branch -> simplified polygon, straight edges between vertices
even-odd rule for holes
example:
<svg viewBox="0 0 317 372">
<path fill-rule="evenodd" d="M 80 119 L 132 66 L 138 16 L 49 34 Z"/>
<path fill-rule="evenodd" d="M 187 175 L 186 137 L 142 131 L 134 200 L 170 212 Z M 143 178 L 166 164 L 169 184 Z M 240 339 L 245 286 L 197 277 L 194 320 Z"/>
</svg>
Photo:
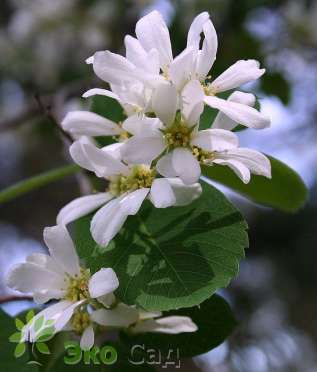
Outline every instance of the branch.
<svg viewBox="0 0 317 372">
<path fill-rule="evenodd" d="M 21 301 L 33 301 L 33 297 L 24 295 L 20 296 L 14 295 L 7 295 L 5 296 L 0 296 L 0 304 L 3 304 L 8 302 Z"/>
<path fill-rule="evenodd" d="M 16 198 L 29 192 L 61 179 L 67 176 L 76 173 L 81 169 L 76 165 L 67 165 L 35 176 L 25 180 L 19 182 L 1 191 L 0 192 L 0 204 L 4 203 Z"/>
<path fill-rule="evenodd" d="M 66 132 L 64 131 L 57 120 L 53 114 L 51 109 L 51 105 L 45 105 L 42 100 L 41 96 L 37 93 L 34 97 L 37 102 L 40 109 L 40 110 L 46 118 L 52 122 L 66 140 L 71 143 L 73 142 L 73 138 Z"/>
</svg>

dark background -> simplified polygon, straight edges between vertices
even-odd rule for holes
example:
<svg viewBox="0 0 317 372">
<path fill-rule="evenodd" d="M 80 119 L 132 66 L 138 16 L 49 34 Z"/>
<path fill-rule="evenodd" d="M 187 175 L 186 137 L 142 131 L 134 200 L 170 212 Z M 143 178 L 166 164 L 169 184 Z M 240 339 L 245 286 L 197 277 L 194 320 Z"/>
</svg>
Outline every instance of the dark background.
<svg viewBox="0 0 317 372">
<path fill-rule="evenodd" d="M 294 216 L 259 207 L 232 193 L 227 193 L 243 212 L 250 226 L 250 248 L 241 266 L 240 276 L 222 293 L 232 305 L 239 321 L 235 334 L 225 343 L 215 350 L 188 363 L 182 370 L 261 372 L 289 371 L 310 372 L 317 370 L 317 293 L 316 289 L 317 277 L 317 188 L 316 179 L 317 157 L 317 92 L 317 1 L 221 0 L 138 1 L 74 0 L 1 0 L 0 9 L 0 190 L 22 179 L 70 162 L 65 141 L 48 115 L 53 115 L 59 122 L 69 109 L 88 107 L 88 103 L 78 97 L 88 88 L 99 85 L 84 60 L 97 50 L 109 49 L 123 54 L 123 38 L 126 33 L 134 34 L 134 24 L 140 16 L 155 8 L 161 11 L 169 25 L 175 55 L 184 48 L 189 24 L 200 11 L 208 10 L 217 29 L 219 38 L 218 58 L 211 75 L 216 76 L 238 59 L 258 58 L 268 71 L 259 82 L 246 87 L 259 95 L 262 110 L 272 117 L 272 128 L 261 131 L 244 131 L 240 136 L 242 145 L 263 151 L 281 159 L 300 173 L 310 190 L 310 202 Z M 57 212 L 65 204 L 87 190 L 88 184 L 84 176 L 72 176 L 0 206 L 0 295 L 11 294 L 2 281 L 10 265 L 21 260 L 33 250 L 43 250 L 42 233 L 43 228 L 54 224 Z M 4 305 L 5 310 L 14 315 L 29 304 L 20 302 Z"/>
</svg>

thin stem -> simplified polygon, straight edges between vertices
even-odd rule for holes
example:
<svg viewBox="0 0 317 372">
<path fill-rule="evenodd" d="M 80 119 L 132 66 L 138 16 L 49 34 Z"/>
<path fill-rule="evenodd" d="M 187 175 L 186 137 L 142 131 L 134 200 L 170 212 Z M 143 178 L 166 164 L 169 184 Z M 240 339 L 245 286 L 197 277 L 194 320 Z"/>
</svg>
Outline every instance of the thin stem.
<svg viewBox="0 0 317 372">
<path fill-rule="evenodd" d="M 25 180 L 19 182 L 1 191 L 0 192 L 0 204 L 4 203 L 37 189 L 64 178 L 65 177 L 73 174 L 79 171 L 81 169 L 76 165 L 67 165 L 38 175 Z"/>
<path fill-rule="evenodd" d="M 0 304 L 9 303 L 7 302 L 22 301 L 33 301 L 33 298 L 30 296 L 23 295 L 21 296 L 11 295 L 8 295 L 4 296 L 0 296 Z"/>
</svg>

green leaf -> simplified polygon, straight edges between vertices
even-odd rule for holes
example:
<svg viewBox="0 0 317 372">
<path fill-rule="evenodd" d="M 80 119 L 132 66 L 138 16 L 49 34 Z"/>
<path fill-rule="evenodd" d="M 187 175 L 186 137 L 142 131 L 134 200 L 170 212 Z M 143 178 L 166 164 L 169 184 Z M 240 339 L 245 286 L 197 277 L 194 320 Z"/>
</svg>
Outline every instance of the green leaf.
<svg viewBox="0 0 317 372">
<path fill-rule="evenodd" d="M 76 165 L 67 165 L 41 174 L 19 182 L 1 191 L 0 192 L 0 204 L 4 203 L 21 196 L 25 194 L 57 181 L 65 177 L 80 171 L 80 167 Z"/>
<path fill-rule="evenodd" d="M 43 342 L 36 342 L 36 344 L 35 344 L 38 351 L 42 354 L 50 354 L 50 351 L 47 345 Z"/>
<path fill-rule="evenodd" d="M 92 98 L 91 111 L 96 113 L 113 121 L 117 123 L 121 122 L 125 119 L 125 115 L 122 106 L 115 100 L 109 97 L 97 95 Z M 100 146 L 105 146 L 113 143 L 116 141 L 111 137 L 98 137 L 97 140 Z"/>
<path fill-rule="evenodd" d="M 174 357 L 177 356 L 177 350 L 179 350 L 179 357 L 184 358 L 196 356 L 208 352 L 223 342 L 232 332 L 236 324 L 235 320 L 230 307 L 224 299 L 217 295 L 213 295 L 212 297 L 201 304 L 192 308 L 164 313 L 164 316 L 189 316 L 198 327 L 197 332 L 177 334 L 175 335 L 170 334 L 148 333 L 135 335 L 122 332 L 120 337 L 130 348 L 134 345 L 144 345 L 147 350 L 151 349 L 160 350 L 163 357 L 167 358 L 169 350 L 172 348 Z"/>
<path fill-rule="evenodd" d="M 24 325 L 24 323 L 18 318 L 15 319 L 16 328 L 21 331 L 23 329 Z"/>
<path fill-rule="evenodd" d="M 203 185 L 203 193 L 200 198 L 188 206 L 163 209 L 157 209 L 146 203 L 138 215 L 129 217 L 122 230 L 117 236 L 113 242 L 111 250 L 100 247 L 92 240 L 89 228 L 90 219 L 86 217 L 78 221 L 75 225 L 74 239 L 80 257 L 86 261 L 86 265 L 94 271 L 104 267 L 112 267 L 118 275 L 120 286 L 116 293 L 117 297 L 123 302 L 129 304 L 137 304 L 146 310 L 169 310 L 198 305 L 212 295 L 217 289 L 227 286 L 233 277 L 238 274 L 239 262 L 244 256 L 244 249 L 248 244 L 248 239 L 246 231 L 247 225 L 238 211 L 218 190 L 211 186 Z"/>
<path fill-rule="evenodd" d="M 24 355 L 25 351 L 26 351 L 26 347 L 25 343 L 19 343 L 16 347 L 14 352 L 14 356 L 17 358 L 19 358 Z"/>
<path fill-rule="evenodd" d="M 9 341 L 13 343 L 20 343 L 22 334 L 20 333 L 22 332 L 17 332 L 13 333 L 9 338 Z"/>
<path fill-rule="evenodd" d="M 244 184 L 228 167 L 217 165 L 211 167 L 203 166 L 202 171 L 203 175 L 226 186 L 231 188 L 235 191 L 240 193 L 257 203 L 272 207 L 287 212 L 295 212 L 305 204 L 308 196 L 308 190 L 298 174 L 285 164 L 275 158 L 269 157 L 272 169 L 272 179 L 268 179 L 262 176 L 252 175 L 251 180 L 249 184 Z"/>
<path fill-rule="evenodd" d="M 27 312 L 26 317 L 26 322 L 28 323 L 32 320 L 35 315 L 35 314 L 34 310 L 31 310 Z"/>
<path fill-rule="evenodd" d="M 14 355 L 14 351 L 16 347 L 16 344 L 10 343 L 9 340 L 10 335 L 15 331 L 15 323 L 14 319 L 9 316 L 1 310 L 0 311 L 0 362 L 0 370 L 4 372 L 9 371 L 14 371 L 24 372 L 37 371 L 37 368 L 32 367 L 27 365 L 28 357 L 28 352 L 25 353 L 24 356 L 17 359 Z"/>
</svg>

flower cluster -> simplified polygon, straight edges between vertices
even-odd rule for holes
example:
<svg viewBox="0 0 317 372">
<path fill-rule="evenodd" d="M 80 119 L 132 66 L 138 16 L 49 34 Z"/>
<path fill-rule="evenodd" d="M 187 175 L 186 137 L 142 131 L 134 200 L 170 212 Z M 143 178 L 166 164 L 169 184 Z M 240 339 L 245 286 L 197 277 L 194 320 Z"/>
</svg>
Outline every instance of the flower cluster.
<svg viewBox="0 0 317 372">
<path fill-rule="evenodd" d="M 31 293 L 36 303 L 43 304 L 52 300 L 59 300 L 35 316 L 25 333 L 31 342 L 35 340 L 34 324 L 42 315 L 46 319 L 53 320 L 55 332 L 70 329 L 81 335 L 81 347 L 88 350 L 94 343 L 94 333 L 95 329 L 124 328 L 132 333 L 147 332 L 179 333 L 196 331 L 197 327 L 190 318 L 182 316 L 164 316 L 160 313 L 148 313 L 134 306 L 128 306 L 116 299 L 114 292 L 119 286 L 118 278 L 112 268 L 103 268 L 93 274 L 88 268 L 81 266 L 75 248 L 66 228 L 66 224 L 97 210 L 92 219 L 90 229 L 93 239 L 104 247 L 116 236 L 129 215 L 137 214 L 144 200 L 148 198 L 156 208 L 187 205 L 199 197 L 202 191 L 199 181 L 201 174 L 201 166 L 228 166 L 244 183 L 248 183 L 252 174 L 271 177 L 270 162 L 264 155 L 254 150 L 239 147 L 238 137 L 233 131 L 238 124 L 257 129 L 266 128 L 271 122 L 254 107 L 256 100 L 254 95 L 239 91 L 233 91 L 226 100 L 218 95 L 259 78 L 264 72 L 254 60 L 238 61 L 214 80 L 208 74 L 216 58 L 217 48 L 217 36 L 208 13 L 202 13 L 195 18 L 189 29 L 186 49 L 176 57 L 173 57 L 168 28 L 159 12 L 155 11 L 137 21 L 135 38 L 129 35 L 125 37 L 126 57 L 106 51 L 98 52 L 87 60 L 99 78 L 110 84 L 111 90 L 95 88 L 85 93 L 84 97 L 103 95 L 117 100 L 126 114 L 124 122 L 116 123 L 93 112 L 77 111 L 68 113 L 62 123 L 62 128 L 78 139 L 70 146 L 70 154 L 77 164 L 107 181 L 107 189 L 103 192 L 77 198 L 64 207 L 57 216 L 57 226 L 44 229 L 44 239 L 51 255 L 35 254 L 27 257 L 27 261 L 12 268 L 7 279 L 8 286 L 23 293 Z M 200 129 L 200 119 L 206 105 L 219 111 L 209 129 Z M 112 144 L 103 147 L 99 147 L 95 137 L 106 137 L 113 139 Z"/>
<path fill-rule="evenodd" d="M 90 349 L 94 344 L 94 331 L 99 328 L 101 330 L 123 328 L 132 333 L 159 332 L 174 334 L 184 332 L 193 332 L 197 330 L 197 326 L 188 317 L 180 316 L 172 316 L 162 317 L 161 312 L 149 313 L 132 306 L 128 306 L 118 301 L 113 292 L 119 287 L 119 281 L 114 271 L 110 268 L 103 268 L 91 275 L 90 270 L 81 266 L 73 243 L 66 229 L 59 225 L 52 227 L 47 227 L 44 231 L 44 239 L 49 250 L 50 255 L 35 253 L 27 257 L 26 263 L 18 264 L 11 269 L 7 278 L 7 286 L 24 293 L 31 293 L 36 303 L 41 304 L 54 300 L 59 300 L 40 312 L 28 323 L 23 331 L 24 341 L 37 342 L 36 321 L 42 317 L 46 320 L 51 321 L 55 333 L 64 330 L 71 330 L 82 336 L 80 343 L 82 350 Z"/>
<path fill-rule="evenodd" d="M 76 199 L 61 209 L 56 223 L 64 225 L 99 208 L 91 222 L 91 233 L 97 243 L 104 246 L 118 233 L 128 216 L 138 212 L 144 200 L 148 198 L 157 209 L 189 204 L 202 193 L 199 181 L 202 165 L 211 166 L 215 164 L 229 167 L 245 184 L 250 181 L 251 173 L 271 178 L 270 162 L 263 154 L 251 149 L 239 147 L 239 139 L 233 131 L 238 124 L 257 129 L 267 128 L 270 124 L 270 120 L 254 108 L 257 98 L 252 94 L 234 90 L 226 100 L 218 95 L 232 90 L 246 83 L 256 80 L 265 72 L 256 60 L 240 60 L 215 79 L 208 75 L 216 58 L 218 44 L 216 32 L 207 12 L 200 13 L 192 23 L 188 32 L 186 49 L 174 58 L 168 29 L 160 13 L 154 11 L 139 20 L 136 26 L 136 38 L 129 35 L 125 36 L 126 57 L 106 51 L 97 52 L 85 62 L 91 64 L 97 76 L 110 85 L 111 90 L 96 88 L 90 90 L 82 96 L 104 95 L 117 100 L 121 105 L 127 118 L 120 124 L 91 112 L 77 111 L 68 113 L 62 123 L 63 129 L 80 138 L 70 146 L 70 154 L 76 163 L 108 181 L 107 191 Z M 200 119 L 206 105 L 219 111 L 209 129 L 200 130 Z M 99 149 L 93 137 L 110 136 L 117 141 L 112 144 Z"/>
</svg>

